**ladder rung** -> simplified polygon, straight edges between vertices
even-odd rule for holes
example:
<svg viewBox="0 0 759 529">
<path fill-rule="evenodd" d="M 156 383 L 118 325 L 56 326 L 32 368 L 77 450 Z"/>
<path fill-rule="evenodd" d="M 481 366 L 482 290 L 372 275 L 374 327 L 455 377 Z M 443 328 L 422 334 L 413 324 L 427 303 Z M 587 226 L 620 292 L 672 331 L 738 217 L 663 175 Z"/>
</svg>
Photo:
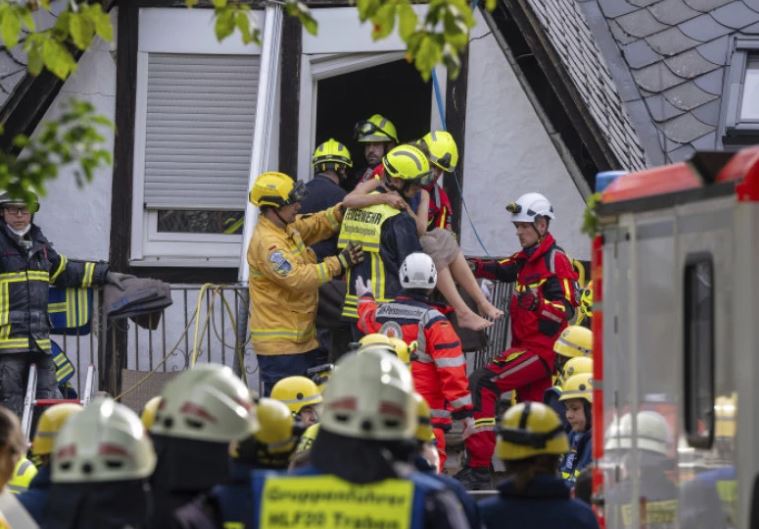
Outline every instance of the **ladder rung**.
<svg viewBox="0 0 759 529">
<path fill-rule="evenodd" d="M 62 403 L 72 403 L 81 404 L 81 401 L 77 399 L 39 399 L 34 401 L 34 406 L 37 407 L 50 406 Z"/>
</svg>

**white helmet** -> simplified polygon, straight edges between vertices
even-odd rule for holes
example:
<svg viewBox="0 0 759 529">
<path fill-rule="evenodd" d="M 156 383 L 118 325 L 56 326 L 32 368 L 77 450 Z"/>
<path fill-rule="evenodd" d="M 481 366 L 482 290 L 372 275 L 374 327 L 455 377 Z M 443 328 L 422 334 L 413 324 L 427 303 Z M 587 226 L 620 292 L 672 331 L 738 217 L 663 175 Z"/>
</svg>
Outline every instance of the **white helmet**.
<svg viewBox="0 0 759 529">
<path fill-rule="evenodd" d="M 320 427 L 326 431 L 353 438 L 371 440 L 396 440 L 413 439 L 416 433 L 417 421 L 416 403 L 411 373 L 401 360 L 389 353 L 375 349 L 368 349 L 360 354 L 351 353 L 342 357 L 325 391 Z"/>
<path fill-rule="evenodd" d="M 408 255 L 404 260 L 400 267 L 399 276 L 401 286 L 406 289 L 421 289 L 430 290 L 435 288 L 437 281 L 437 273 L 436 268 L 432 259 L 429 255 L 421 252 L 415 252 Z"/>
<path fill-rule="evenodd" d="M 201 364 L 179 375 L 167 384 L 161 394 L 161 400 L 154 424 L 150 429 L 151 433 L 172 437 L 217 442 L 227 442 L 244 439 L 257 431 L 259 427 L 248 388 L 233 372 L 229 367 L 216 364 Z"/>
<path fill-rule="evenodd" d="M 133 411 L 109 398 L 101 398 L 94 400 L 80 412 L 70 417 L 56 437 L 52 467 L 52 481 L 56 483 L 73 483 L 102 482 L 143 479 L 151 475 L 156 463 L 156 456 L 151 442 L 139 418 Z"/>
<path fill-rule="evenodd" d="M 527 193 L 519 197 L 516 201 L 511 203 L 506 206 L 507 211 L 511 214 L 511 222 L 526 222 L 533 223 L 539 215 L 551 219 L 555 218 L 553 207 L 546 197 L 539 193 L 531 192 L 533 193 Z"/>
<path fill-rule="evenodd" d="M 672 443 L 670 429 L 663 416 L 655 411 L 640 411 L 637 415 L 637 447 L 642 450 L 646 450 L 664 455 L 669 455 L 669 448 Z M 632 448 L 633 444 L 632 417 L 628 412 L 618 420 L 613 420 L 606 433 L 605 450 L 628 450 Z"/>
</svg>

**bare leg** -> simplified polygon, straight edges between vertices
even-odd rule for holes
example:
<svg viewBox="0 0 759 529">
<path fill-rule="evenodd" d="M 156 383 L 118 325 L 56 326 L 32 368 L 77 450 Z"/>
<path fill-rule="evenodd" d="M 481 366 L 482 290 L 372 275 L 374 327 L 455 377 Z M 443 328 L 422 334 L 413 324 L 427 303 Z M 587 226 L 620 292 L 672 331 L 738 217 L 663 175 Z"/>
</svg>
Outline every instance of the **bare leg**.
<svg viewBox="0 0 759 529">
<path fill-rule="evenodd" d="M 454 309 L 457 316 L 458 324 L 462 327 L 474 330 L 481 330 L 491 326 L 493 323 L 478 315 L 470 309 L 459 293 L 450 271 L 448 267 L 438 269 L 437 288 Z"/>
<path fill-rule="evenodd" d="M 489 319 L 494 320 L 503 317 L 504 312 L 493 305 L 485 296 L 475 278 L 461 251 L 456 258 L 450 265 L 451 273 L 456 282 L 475 300 L 480 314 Z"/>
</svg>

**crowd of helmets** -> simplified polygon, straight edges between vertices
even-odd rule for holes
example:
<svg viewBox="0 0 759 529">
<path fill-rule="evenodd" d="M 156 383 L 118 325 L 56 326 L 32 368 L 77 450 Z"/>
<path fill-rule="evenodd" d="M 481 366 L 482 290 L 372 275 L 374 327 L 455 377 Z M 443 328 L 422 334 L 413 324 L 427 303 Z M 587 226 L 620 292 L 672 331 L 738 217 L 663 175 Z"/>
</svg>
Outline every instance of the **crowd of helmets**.
<svg viewBox="0 0 759 529">
<path fill-rule="evenodd" d="M 478 505 L 455 480 L 440 474 L 428 404 L 415 392 L 408 364 L 411 356 L 406 343 L 380 335 L 367 335 L 354 352 L 344 356 L 321 388 L 309 378 L 296 376 L 283 379 L 272 389 L 271 398 L 256 398 L 229 367 L 204 363 L 174 377 L 159 395 L 147 402 L 140 416 L 114 399 L 99 397 L 84 407 L 66 402 L 46 409 L 40 416 L 28 459 L 20 459 L 26 451 L 15 415 L 3 410 L 1 440 L 18 466 L 25 466 L 25 483 L 11 482 L 21 504 L 41 527 L 59 528 L 152 527 L 290 527 L 260 520 L 266 502 L 278 503 L 263 493 L 268 479 L 303 478 L 318 471 L 359 485 L 378 477 L 408 480 L 427 493 L 449 499 L 434 503 L 452 527 L 477 527 L 499 510 L 490 499 Z M 509 466 L 549 458 L 554 468 L 570 449 L 565 427 L 550 405 L 533 402 L 511 406 L 500 420 L 496 455 Z M 588 329 L 572 325 L 564 331 L 554 347 L 562 362 L 562 381 L 556 401 L 591 403 L 591 335 Z M 3 462 L 5 481 L 12 476 Z M 29 488 L 30 469 L 37 471 Z M 292 503 L 272 506 L 286 510 Z M 625 429 L 625 421 L 614 427 Z"/>
</svg>

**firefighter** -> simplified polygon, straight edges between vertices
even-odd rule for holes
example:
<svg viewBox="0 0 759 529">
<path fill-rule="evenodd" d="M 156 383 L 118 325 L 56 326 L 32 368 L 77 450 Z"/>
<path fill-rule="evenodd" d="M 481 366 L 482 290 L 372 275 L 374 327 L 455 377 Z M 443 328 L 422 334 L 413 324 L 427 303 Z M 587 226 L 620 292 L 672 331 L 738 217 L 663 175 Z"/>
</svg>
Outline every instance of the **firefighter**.
<svg viewBox="0 0 759 529">
<path fill-rule="evenodd" d="M 29 488 L 30 484 L 38 472 L 36 465 L 26 457 L 22 457 L 15 466 L 11 479 L 7 485 L 7 490 L 13 494 L 17 495 L 26 492 Z"/>
<path fill-rule="evenodd" d="M 344 187 L 349 170 L 353 165 L 350 152 L 346 146 L 331 138 L 316 147 L 312 157 L 312 165 L 314 169 L 314 177 L 306 185 L 306 195 L 301 204 L 301 214 L 310 214 L 325 210 L 342 202 L 346 194 Z M 335 278 L 319 287 L 319 299 L 316 323 L 319 342 L 322 348 L 330 353 L 329 360 L 334 363 L 340 354 L 348 350 L 352 335 L 350 325 L 339 317 L 342 303 L 345 295 L 346 285 L 343 278 Z M 322 262 L 325 257 L 337 254 L 337 235 L 311 245 L 318 262 Z"/>
<path fill-rule="evenodd" d="M 416 352 L 416 358 L 412 363 L 412 372 L 416 389 L 432 408 L 432 423 L 435 434 L 442 468 L 446 460 L 445 432 L 451 429 L 452 419 L 464 423 L 464 436 L 468 435 L 473 430 L 472 403 L 466 371 L 466 362 L 458 335 L 448 319 L 429 303 L 429 296 L 434 289 L 437 281 L 437 273 L 431 257 L 419 251 L 406 257 L 399 272 L 399 280 L 403 289 L 393 302 L 378 305 L 373 298 L 371 286 L 357 278 L 356 292 L 361 294 L 359 301 L 359 329 L 364 333 L 377 332 L 401 338 L 408 343 L 415 341 L 421 345 Z"/>
<path fill-rule="evenodd" d="M 563 458 L 560 468 L 561 474 L 568 486 L 573 487 L 582 470 L 590 464 L 592 457 L 592 419 L 591 415 L 592 395 L 592 373 L 582 373 L 570 377 L 564 382 L 559 402 L 565 406 L 565 417 L 571 428 L 569 435 L 569 442 L 570 450 Z"/>
<path fill-rule="evenodd" d="M 554 384 L 544 392 L 543 402 L 551 407 L 561 418 L 567 432 L 571 430 L 564 414 L 564 407 L 559 401 L 562 391 L 562 382 L 567 379 L 562 375 L 565 365 L 574 358 L 589 358 L 592 354 L 592 348 L 593 336 L 589 329 L 576 325 L 570 325 L 562 331 L 560 335 L 554 343 L 553 348 L 556 355 L 554 372 L 553 376 Z M 589 372 L 592 372 L 592 364 Z"/>
<path fill-rule="evenodd" d="M 0 406 L 0 528 L 16 528 L 23 529 L 36 527 L 34 522 L 15 496 L 8 490 L 7 486 L 12 477 L 14 470 L 26 451 L 26 444 L 17 416 L 5 407 Z"/>
<path fill-rule="evenodd" d="M 685 483 L 681 489 L 671 480 L 668 474 L 677 474 L 677 465 L 673 457 L 674 441 L 671 429 L 664 417 L 656 411 L 644 410 L 636 414 L 637 425 L 632 425 L 633 415 L 629 413 L 612 422 L 605 434 L 605 453 L 614 463 L 622 468 L 622 480 L 611 484 L 607 489 L 604 498 L 604 509 L 607 526 L 625 529 L 636 527 L 648 529 L 669 529 L 675 527 L 687 527 L 691 529 L 721 529 L 726 527 L 726 521 L 721 508 L 719 496 L 713 487 L 707 487 L 695 480 Z M 638 476 L 640 496 L 637 500 L 639 524 L 634 524 L 632 502 L 635 476 Z M 637 454 L 632 453 L 635 447 Z"/>
<path fill-rule="evenodd" d="M 363 152 L 367 166 L 365 170 L 358 176 L 356 184 L 359 184 L 370 179 L 377 169 L 381 168 L 381 160 L 390 150 L 398 144 L 398 139 L 396 128 L 392 122 L 380 114 L 374 114 L 370 118 L 358 122 L 354 129 L 354 135 L 357 142 L 363 145 Z"/>
<path fill-rule="evenodd" d="M 260 209 L 259 218 L 251 239 L 247 255 L 250 272 L 249 288 L 251 301 L 250 326 L 252 343 L 257 355 L 265 397 L 279 379 L 292 375 L 304 375 L 307 369 L 324 362 L 314 330 L 319 287 L 364 259 L 359 245 L 345 245 L 339 255 L 327 257 L 317 265 L 315 253 L 306 246 L 325 239 L 336 233 L 343 216 L 343 207 L 339 204 L 330 209 L 309 216 L 297 217 L 304 194 L 304 186 L 283 173 L 267 172 L 257 178 L 250 193 L 250 201 Z"/>
<path fill-rule="evenodd" d="M 415 353 L 417 344 L 416 340 L 410 344 L 397 337 L 391 337 L 381 333 L 369 333 L 362 337 L 358 343 L 360 352 L 370 347 L 375 346 L 379 347 L 396 356 L 407 366 L 411 366 L 412 355 L 416 356 Z"/>
<path fill-rule="evenodd" d="M 397 527 L 446 529 L 468 527 L 461 506 L 453 495 L 438 482 L 413 470 L 409 465 L 397 461 L 407 460 L 413 447 L 417 422 L 412 379 L 408 368 L 392 354 L 372 349 L 361 353 L 348 353 L 340 359 L 335 373 L 326 389 L 319 432 L 311 448 L 311 466 L 295 470 L 290 476 L 254 472 L 254 511 L 261 527 L 272 527 L 272 522 L 281 527 L 310 524 L 316 527 Z"/>
<path fill-rule="evenodd" d="M 68 420 L 55 439 L 52 467 L 52 484 L 44 515 L 44 527 L 54 529 L 122 529 L 127 527 L 146 529 L 149 516 L 150 492 L 147 480 L 156 465 L 156 456 L 151 443 L 137 415 L 125 406 L 107 398 L 97 398 Z"/>
<path fill-rule="evenodd" d="M 577 319 L 577 325 L 581 325 L 589 329 L 591 329 L 593 305 L 593 282 L 591 279 L 582 291 L 579 305 L 580 313 Z"/>
<path fill-rule="evenodd" d="M 36 474 L 29 485 L 28 490 L 19 495 L 19 500 L 26 509 L 38 523 L 42 523 L 43 516 L 51 486 L 51 460 L 55 439 L 63 426 L 68 420 L 83 409 L 81 405 L 74 403 L 60 403 L 47 408 L 40 416 L 32 443 L 31 451 L 33 456 L 38 462 L 39 466 Z"/>
<path fill-rule="evenodd" d="M 474 406 L 475 432 L 466 439 L 467 465 L 457 476 L 469 488 L 490 488 L 490 465 L 495 442 L 495 418 L 496 404 L 500 394 L 516 389 L 519 401 L 542 401 L 546 389 L 550 387 L 555 358 L 554 343 L 575 312 L 575 292 L 574 283 L 577 277 L 570 260 L 557 244 L 549 230 L 550 221 L 555 218 L 553 207 L 545 197 L 538 193 L 527 193 L 507 207 L 523 250 L 503 260 L 473 260 L 472 265 L 477 276 L 515 283 L 509 309 L 512 335 L 511 347 L 494 358 L 484 367 L 477 370 L 470 377 Z"/>
<path fill-rule="evenodd" d="M 123 289 L 122 282 L 126 275 L 109 271 L 108 264 L 70 260 L 56 251 L 33 220 L 34 215 L 39 209 L 39 200 L 32 194 L 33 201 L 29 205 L 23 200 L 3 191 L 0 195 L 0 283 L 5 292 L 0 309 L 0 402 L 21 417 L 28 372 L 32 364 L 37 365 L 37 398 L 48 399 L 57 397 L 56 367 L 51 354 L 50 327 L 48 315 L 48 291 L 51 284 L 60 287 L 86 287 L 111 283 Z"/>
<path fill-rule="evenodd" d="M 276 383 L 271 392 L 271 398 L 275 399 L 285 404 L 289 409 L 294 417 L 307 426 L 318 423 L 319 417 L 317 407 L 322 401 L 322 395 L 317 385 L 311 380 L 305 377 L 299 376 L 292 376 L 283 379 Z"/>
<path fill-rule="evenodd" d="M 174 511 L 228 478 L 228 451 L 230 442 L 245 438 L 259 430 L 255 412 L 248 388 L 228 367 L 215 364 L 202 364 L 183 372 L 166 384 L 161 394 L 161 403 L 150 431 L 158 457 L 158 463 L 151 479 L 155 502 L 150 527 L 160 529 L 168 527 Z"/>
<path fill-rule="evenodd" d="M 402 262 L 410 254 L 421 250 L 414 219 L 406 212 L 384 203 L 364 207 L 363 199 L 372 199 L 390 193 L 395 193 L 406 199 L 411 199 L 429 182 L 430 172 L 428 159 L 418 148 L 408 145 L 401 145 L 390 151 L 382 160 L 386 170 L 383 182 L 370 195 L 354 192 L 346 197 L 345 204 L 351 208 L 346 213 L 339 236 L 338 248 L 347 248 L 350 243 L 360 244 L 371 257 L 346 273 L 347 292 L 342 315 L 355 323 L 358 318 L 357 306 L 358 298 L 355 288 L 357 279 L 370 280 L 375 301 L 382 303 L 391 301 L 401 289 L 398 279 L 398 273 Z M 351 197 L 360 201 L 359 209 L 353 209 Z"/>
<path fill-rule="evenodd" d="M 598 529 L 598 523 L 590 508 L 585 504 L 570 497 L 570 490 L 558 474 L 559 459 L 569 450 L 568 440 L 557 414 L 542 403 L 529 401 L 517 404 L 506 411 L 499 424 L 496 454 L 499 459 L 503 460 L 506 468 L 506 480 L 498 486 L 498 496 L 489 498 L 479 503 L 484 528 L 494 529 L 503 527 L 506 519 L 509 526 L 542 529 L 553 529 L 557 527 L 569 529 Z"/>
<path fill-rule="evenodd" d="M 204 495 L 178 510 L 174 515 L 175 521 L 174 527 L 185 529 L 212 527 L 220 529 L 230 528 L 239 529 L 250 529 L 253 510 L 251 490 L 251 471 L 255 469 L 262 470 L 285 470 L 288 466 L 290 456 L 297 445 L 299 427 L 287 406 L 281 402 L 270 398 L 262 398 L 257 401 L 256 409 L 257 417 L 260 427 L 256 433 L 244 440 L 232 443 L 230 450 L 232 456 L 229 482 L 214 487 L 208 495 Z"/>
</svg>

